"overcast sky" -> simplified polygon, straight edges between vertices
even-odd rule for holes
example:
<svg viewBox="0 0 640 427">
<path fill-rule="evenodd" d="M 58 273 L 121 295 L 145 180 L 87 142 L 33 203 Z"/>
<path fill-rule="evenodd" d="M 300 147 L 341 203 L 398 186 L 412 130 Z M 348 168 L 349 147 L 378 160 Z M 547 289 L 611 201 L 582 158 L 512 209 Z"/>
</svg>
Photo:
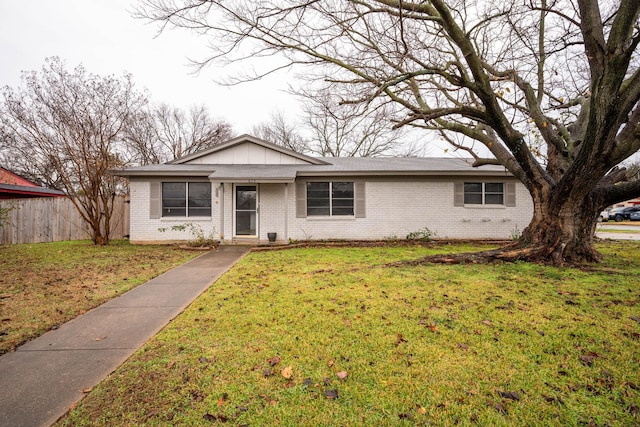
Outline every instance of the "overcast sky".
<svg viewBox="0 0 640 427">
<path fill-rule="evenodd" d="M 201 58 L 205 51 L 206 40 L 181 30 L 169 30 L 157 37 L 157 25 L 131 18 L 130 10 L 136 4 L 135 0 L 0 0 L 0 86 L 19 86 L 21 71 L 40 70 L 46 57 L 58 56 L 65 61 L 69 70 L 81 63 L 91 73 L 101 75 L 131 73 L 138 88 L 146 88 L 154 101 L 185 108 L 195 104 L 205 104 L 213 116 L 226 120 L 232 124 L 236 133 L 250 133 L 252 126 L 268 119 L 272 112 L 280 110 L 290 117 L 295 119 L 299 104 L 293 96 L 286 93 L 288 73 L 283 73 L 260 81 L 232 87 L 220 86 L 212 80 L 224 70 L 209 67 L 196 76 L 188 65 L 187 57 Z"/>
</svg>

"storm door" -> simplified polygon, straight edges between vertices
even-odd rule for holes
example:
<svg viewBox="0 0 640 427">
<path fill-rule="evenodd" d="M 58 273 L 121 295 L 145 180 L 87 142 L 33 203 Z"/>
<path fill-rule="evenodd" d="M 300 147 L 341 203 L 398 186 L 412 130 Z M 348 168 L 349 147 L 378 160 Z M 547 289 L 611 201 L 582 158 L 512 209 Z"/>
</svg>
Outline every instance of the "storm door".
<svg viewBox="0 0 640 427">
<path fill-rule="evenodd" d="M 235 236 L 250 236 L 257 237 L 258 233 L 258 193 L 256 185 L 235 185 Z"/>
</svg>

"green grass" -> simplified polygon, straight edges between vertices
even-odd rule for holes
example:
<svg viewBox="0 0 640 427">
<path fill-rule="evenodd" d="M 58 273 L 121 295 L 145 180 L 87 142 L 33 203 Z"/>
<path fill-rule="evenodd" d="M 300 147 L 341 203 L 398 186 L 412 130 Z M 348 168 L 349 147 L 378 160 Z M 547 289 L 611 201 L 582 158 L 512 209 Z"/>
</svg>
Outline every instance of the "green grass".
<svg viewBox="0 0 640 427">
<path fill-rule="evenodd" d="M 142 283 L 196 256 L 196 252 L 179 250 L 169 246 L 132 246 L 126 240 L 114 241 L 109 246 L 95 246 L 89 241 L 74 241 L 50 243 L 11 245 L 0 246 L 0 354 L 13 350 L 17 346 Z"/>
<path fill-rule="evenodd" d="M 417 246 L 382 248 L 300 249 L 250 254 L 112 375 L 86 397 L 59 425 L 193 425 L 220 424 L 260 426 L 533 425 L 638 425 L 640 401 L 640 244 L 633 242 L 608 242 L 599 247 L 606 256 L 605 263 L 585 269 L 554 268 L 524 263 L 484 265 L 385 267 L 385 263 L 441 252 L 468 251 L 478 248 L 457 246 L 426 248 Z M 282 370 L 290 367 L 293 375 L 286 379 Z M 339 371 L 348 373 L 345 379 L 338 378 Z"/>
</svg>

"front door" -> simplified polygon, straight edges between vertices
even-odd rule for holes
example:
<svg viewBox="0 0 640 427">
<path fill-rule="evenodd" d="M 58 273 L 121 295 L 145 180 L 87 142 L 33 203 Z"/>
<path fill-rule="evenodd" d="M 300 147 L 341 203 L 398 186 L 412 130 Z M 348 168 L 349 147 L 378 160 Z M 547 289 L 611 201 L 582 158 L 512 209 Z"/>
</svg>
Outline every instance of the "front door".
<svg viewBox="0 0 640 427">
<path fill-rule="evenodd" d="M 236 236 L 242 236 L 257 237 L 258 233 L 258 193 L 256 185 L 236 185 L 235 190 L 235 232 Z"/>
</svg>

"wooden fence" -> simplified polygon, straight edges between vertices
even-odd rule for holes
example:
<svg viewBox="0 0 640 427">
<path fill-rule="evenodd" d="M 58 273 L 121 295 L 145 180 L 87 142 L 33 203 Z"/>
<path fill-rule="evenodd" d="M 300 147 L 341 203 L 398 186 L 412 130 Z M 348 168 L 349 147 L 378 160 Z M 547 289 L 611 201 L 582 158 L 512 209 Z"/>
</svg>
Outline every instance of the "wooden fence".
<svg viewBox="0 0 640 427">
<path fill-rule="evenodd" d="M 10 208 L 7 224 L 0 226 L 0 244 L 10 244 L 33 243 L 86 239 L 90 238 L 89 230 L 70 199 L 63 197 L 0 200 L 0 208 Z M 129 234 L 129 206 L 124 197 L 118 197 L 115 202 L 114 214 L 112 218 L 111 239 L 122 238 Z"/>
</svg>

